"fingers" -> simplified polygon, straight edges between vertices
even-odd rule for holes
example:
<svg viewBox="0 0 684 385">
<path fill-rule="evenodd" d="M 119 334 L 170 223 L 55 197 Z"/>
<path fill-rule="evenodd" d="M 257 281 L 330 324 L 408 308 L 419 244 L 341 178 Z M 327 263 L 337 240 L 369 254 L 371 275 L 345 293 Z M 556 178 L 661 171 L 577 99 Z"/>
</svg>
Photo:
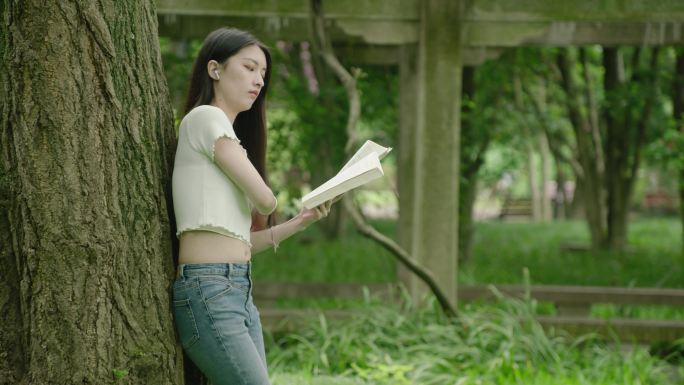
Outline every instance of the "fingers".
<svg viewBox="0 0 684 385">
<path fill-rule="evenodd" d="M 315 207 L 311 210 L 316 220 L 319 220 L 323 218 L 328 216 L 331 210 L 332 204 L 338 200 L 339 200 L 339 196 L 337 199 L 330 200 L 323 203 Z"/>
<path fill-rule="evenodd" d="M 329 213 L 330 208 L 328 204 L 327 203 L 323 203 L 325 204 L 321 205 L 321 209 L 320 210 L 323 217 L 326 217 Z"/>
<path fill-rule="evenodd" d="M 330 210 L 332 204 L 331 201 L 328 201 L 321 204 L 315 208 L 315 210 L 317 214 L 318 219 L 325 217 L 329 214 Z"/>
</svg>

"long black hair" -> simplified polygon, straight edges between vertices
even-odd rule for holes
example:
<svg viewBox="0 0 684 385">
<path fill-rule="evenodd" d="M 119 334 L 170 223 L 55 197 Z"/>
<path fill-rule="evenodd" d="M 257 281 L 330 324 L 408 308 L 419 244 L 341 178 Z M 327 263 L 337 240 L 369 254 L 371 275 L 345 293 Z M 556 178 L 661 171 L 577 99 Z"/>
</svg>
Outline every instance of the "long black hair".
<svg viewBox="0 0 684 385">
<path fill-rule="evenodd" d="M 223 27 L 212 32 L 206 37 L 195 61 L 192 71 L 187 99 L 185 105 L 185 114 L 197 106 L 210 104 L 214 97 L 213 79 L 210 78 L 207 72 L 207 63 L 212 59 L 223 65 L 232 56 L 246 46 L 257 45 L 263 52 L 266 59 L 266 70 L 264 78 L 264 83 L 258 96 L 249 110 L 238 113 L 233 125 L 236 134 L 247 153 L 250 160 L 265 182 L 268 184 L 266 165 L 266 149 L 267 143 L 266 134 L 265 98 L 270 83 L 271 71 L 271 56 L 267 47 L 248 32 L 232 28 Z M 265 227 L 266 223 L 257 223 L 255 227 L 259 229 Z M 274 218 L 270 215 L 268 222 L 273 225 Z"/>
</svg>

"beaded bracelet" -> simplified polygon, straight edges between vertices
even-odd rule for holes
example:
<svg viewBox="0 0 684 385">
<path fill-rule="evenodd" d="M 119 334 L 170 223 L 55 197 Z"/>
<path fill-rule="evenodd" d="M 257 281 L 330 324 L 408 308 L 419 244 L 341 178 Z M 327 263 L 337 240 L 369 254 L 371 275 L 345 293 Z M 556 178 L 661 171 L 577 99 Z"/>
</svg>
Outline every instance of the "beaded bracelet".
<svg viewBox="0 0 684 385">
<path fill-rule="evenodd" d="M 274 250 L 274 253 L 276 253 L 279 246 L 279 244 L 275 242 L 275 240 L 273 232 L 273 228 L 275 226 L 272 226 L 271 228 L 270 226 L 271 239 Z"/>
</svg>

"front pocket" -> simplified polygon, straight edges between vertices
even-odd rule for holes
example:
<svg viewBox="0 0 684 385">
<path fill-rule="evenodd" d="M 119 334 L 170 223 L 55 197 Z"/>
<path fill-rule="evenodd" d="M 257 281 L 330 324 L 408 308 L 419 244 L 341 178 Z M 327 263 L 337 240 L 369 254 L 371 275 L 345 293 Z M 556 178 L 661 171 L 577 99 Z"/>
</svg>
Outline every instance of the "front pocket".
<svg viewBox="0 0 684 385">
<path fill-rule="evenodd" d="M 185 299 L 183 300 L 178 300 L 173 302 L 175 321 L 181 345 L 185 350 L 193 346 L 199 339 L 199 334 L 194 314 L 192 310 L 190 299 Z"/>
<path fill-rule="evenodd" d="M 203 277 L 200 281 L 200 289 L 202 294 L 202 298 L 205 302 L 211 302 L 230 293 L 233 289 L 233 286 L 229 279 L 222 277 L 215 277 L 207 278 Z"/>
<path fill-rule="evenodd" d="M 198 288 L 198 279 L 195 277 L 190 277 L 186 279 L 178 279 L 174 280 L 172 287 L 175 293 L 180 293 L 190 289 Z"/>
</svg>

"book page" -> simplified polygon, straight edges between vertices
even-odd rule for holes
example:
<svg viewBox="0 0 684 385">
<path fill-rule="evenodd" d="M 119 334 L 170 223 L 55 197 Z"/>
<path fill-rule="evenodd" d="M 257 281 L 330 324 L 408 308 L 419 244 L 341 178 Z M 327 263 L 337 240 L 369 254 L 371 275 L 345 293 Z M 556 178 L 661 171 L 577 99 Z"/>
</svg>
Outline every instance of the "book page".
<svg viewBox="0 0 684 385">
<path fill-rule="evenodd" d="M 373 168 L 379 166 L 379 162 L 375 153 L 371 153 L 353 164 L 345 170 L 340 171 L 339 173 L 311 192 L 304 197 L 317 195 L 339 184 Z"/>
<path fill-rule="evenodd" d="M 305 207 L 312 208 L 350 190 L 383 176 L 384 172 L 380 163 L 380 159 L 384 158 L 392 149 L 381 146 L 369 140 L 367 140 L 361 147 L 335 176 L 303 197 L 302 202 Z"/>
<path fill-rule="evenodd" d="M 371 153 L 377 153 L 380 161 L 393 149 L 388 147 L 384 147 L 370 140 L 366 140 L 366 141 L 352 157 L 342 168 L 341 171 L 349 167 L 353 164 Z"/>
</svg>

